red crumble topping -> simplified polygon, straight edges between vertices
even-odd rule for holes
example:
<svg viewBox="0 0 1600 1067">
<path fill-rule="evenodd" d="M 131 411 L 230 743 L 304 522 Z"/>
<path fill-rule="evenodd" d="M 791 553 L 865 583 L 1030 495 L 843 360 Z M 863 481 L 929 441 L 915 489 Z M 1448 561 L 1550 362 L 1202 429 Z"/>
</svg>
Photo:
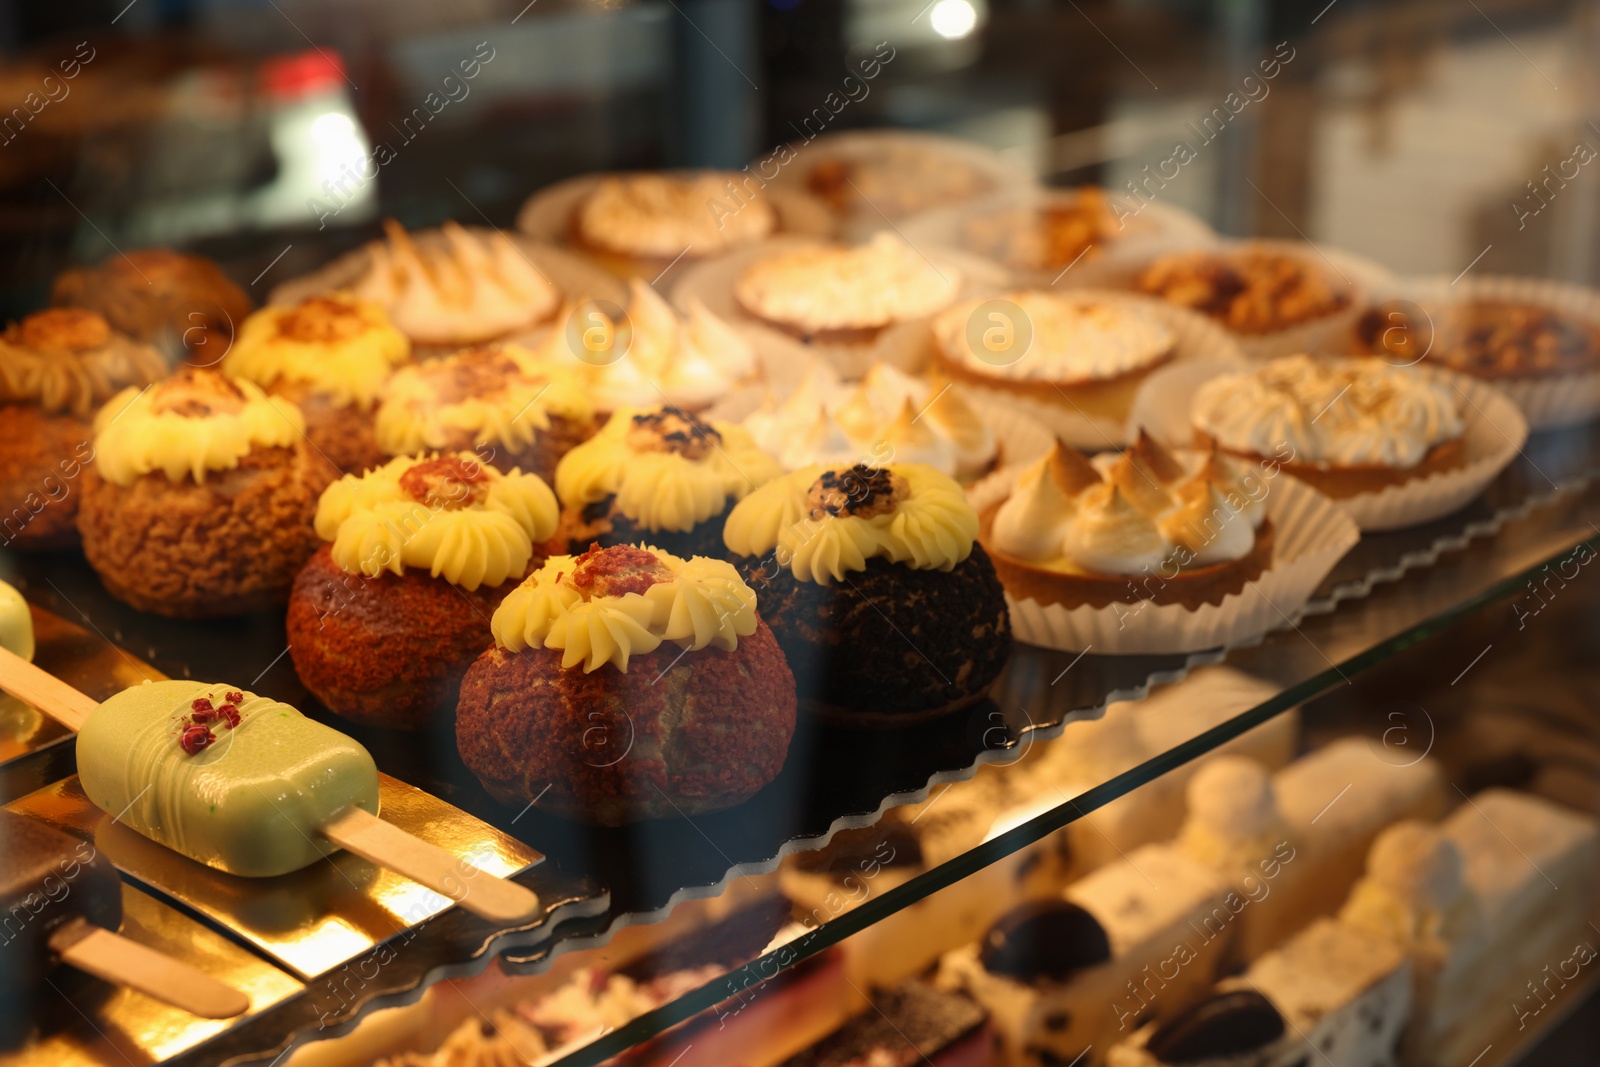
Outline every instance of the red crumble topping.
<svg viewBox="0 0 1600 1067">
<path fill-rule="evenodd" d="M 184 727 L 180 736 L 180 745 L 187 754 L 193 755 L 215 742 L 216 738 L 213 732 L 203 724 L 193 723 Z"/>
<path fill-rule="evenodd" d="M 399 485 L 408 495 L 432 508 L 454 510 L 481 503 L 487 496 L 489 477 L 482 464 L 456 456 L 444 456 L 425 461 L 411 467 L 399 478 Z"/>
<path fill-rule="evenodd" d="M 243 719 L 239 706 L 244 700 L 242 692 L 230 690 L 224 694 L 222 706 L 216 706 L 209 697 L 198 697 L 191 702 L 190 713 L 180 722 L 178 743 L 185 753 L 192 755 L 215 742 L 216 738 L 211 726 L 220 723 L 230 729 L 237 727 Z"/>
<path fill-rule="evenodd" d="M 642 593 L 653 585 L 674 580 L 675 575 L 655 554 L 634 546 L 620 545 L 604 548 L 592 543 L 590 549 L 580 556 L 572 573 L 572 583 L 588 598 Z"/>
</svg>

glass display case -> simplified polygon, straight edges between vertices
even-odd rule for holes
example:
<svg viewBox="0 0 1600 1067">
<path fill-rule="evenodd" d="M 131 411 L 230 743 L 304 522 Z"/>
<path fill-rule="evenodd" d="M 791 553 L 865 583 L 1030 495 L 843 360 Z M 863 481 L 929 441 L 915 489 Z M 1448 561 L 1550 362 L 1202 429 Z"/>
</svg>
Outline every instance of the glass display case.
<svg viewBox="0 0 1600 1067">
<path fill-rule="evenodd" d="M 1600 544 L 1600 208 L 1593 5 L 1564 2 L 1225 4 L 1027 0 L 490 0 L 458 5 L 114 1 L 4 10 L 0 159 L 9 250 L 0 269 L 0 649 L 0 856 L 12 873 L 0 929 L 0 1065 L 155 1063 L 756 1067 L 1494 1064 L 1593 1061 L 1600 734 L 1592 712 L 1600 599 L 1585 576 Z"/>
</svg>

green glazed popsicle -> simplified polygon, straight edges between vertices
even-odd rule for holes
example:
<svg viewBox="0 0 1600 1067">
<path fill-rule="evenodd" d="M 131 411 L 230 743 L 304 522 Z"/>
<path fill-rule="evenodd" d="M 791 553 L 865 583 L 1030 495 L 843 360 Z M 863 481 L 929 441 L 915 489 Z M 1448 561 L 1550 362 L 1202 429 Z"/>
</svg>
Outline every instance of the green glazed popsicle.
<svg viewBox="0 0 1600 1067">
<path fill-rule="evenodd" d="M 91 802 L 141 834 L 209 866 L 243 877 L 268 877 L 297 870 L 338 849 L 318 830 L 354 805 L 375 815 L 379 807 L 378 771 L 370 754 L 356 740 L 304 716 L 290 705 L 221 685 L 171 679 L 134 686 L 105 700 L 82 724 L 76 745 L 80 781 Z"/>
</svg>

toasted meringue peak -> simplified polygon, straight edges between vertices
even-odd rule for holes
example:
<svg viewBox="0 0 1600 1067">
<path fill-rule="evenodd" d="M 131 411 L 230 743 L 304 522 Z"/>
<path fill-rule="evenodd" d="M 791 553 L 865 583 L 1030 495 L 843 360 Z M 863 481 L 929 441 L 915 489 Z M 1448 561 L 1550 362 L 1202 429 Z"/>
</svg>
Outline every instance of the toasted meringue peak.
<svg viewBox="0 0 1600 1067">
<path fill-rule="evenodd" d="M 1113 464 L 1110 470 L 1110 479 L 1131 504 L 1147 515 L 1158 516 L 1171 508 L 1173 503 L 1172 497 L 1157 478 L 1128 453 L 1123 453 Z"/>
<path fill-rule="evenodd" d="M 1185 476 L 1185 469 L 1178 459 L 1141 427 L 1135 441 L 1124 454 L 1141 469 L 1163 485 L 1169 485 Z"/>
<path fill-rule="evenodd" d="M 1101 475 L 1076 448 L 1057 439 L 1045 457 L 1052 479 L 1066 497 L 1075 497 L 1086 490 L 1103 482 Z"/>
</svg>

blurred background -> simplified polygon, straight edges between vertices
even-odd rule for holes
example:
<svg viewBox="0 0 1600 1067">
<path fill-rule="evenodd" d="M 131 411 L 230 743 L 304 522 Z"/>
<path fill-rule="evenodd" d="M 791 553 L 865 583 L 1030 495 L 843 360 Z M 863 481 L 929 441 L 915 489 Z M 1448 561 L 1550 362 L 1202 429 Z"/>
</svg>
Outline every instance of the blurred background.
<svg viewBox="0 0 1600 1067">
<path fill-rule="evenodd" d="M 1600 4 L 1543 0 L 843 0 L 8 0 L 0 11 L 0 312 L 12 317 L 43 302 L 50 276 L 63 266 L 139 245 L 178 244 L 216 257 L 260 299 L 268 287 L 371 235 L 384 214 L 415 228 L 450 218 L 508 226 L 523 198 L 549 182 L 593 169 L 682 165 L 740 166 L 826 122 L 828 131 L 888 125 L 966 135 L 1003 151 L 1056 185 L 1090 181 L 1194 210 L 1226 233 L 1308 237 L 1373 257 L 1399 271 L 1456 274 L 1476 260 L 1480 269 L 1597 282 Z M 875 79 L 858 76 L 869 58 L 881 59 Z"/>
</svg>

